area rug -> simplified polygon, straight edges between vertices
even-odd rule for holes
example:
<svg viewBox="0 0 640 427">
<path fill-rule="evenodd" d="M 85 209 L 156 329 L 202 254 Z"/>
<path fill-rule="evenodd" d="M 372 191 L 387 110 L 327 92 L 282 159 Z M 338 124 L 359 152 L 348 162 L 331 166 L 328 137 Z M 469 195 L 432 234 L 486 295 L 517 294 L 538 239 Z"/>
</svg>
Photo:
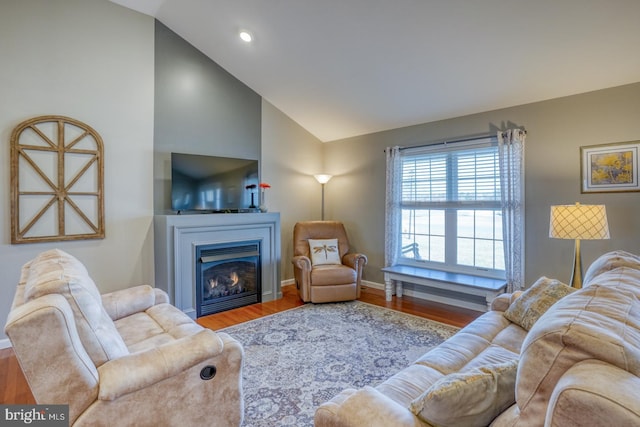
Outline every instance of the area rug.
<svg viewBox="0 0 640 427">
<path fill-rule="evenodd" d="M 312 426 L 315 408 L 347 387 L 360 388 L 368 385 L 375 386 L 407 366 L 423 354 L 455 333 L 457 328 L 418 317 L 357 301 L 342 303 L 310 304 L 221 330 L 243 343 L 245 354 L 243 385 L 245 405 L 244 427 Z"/>
</svg>

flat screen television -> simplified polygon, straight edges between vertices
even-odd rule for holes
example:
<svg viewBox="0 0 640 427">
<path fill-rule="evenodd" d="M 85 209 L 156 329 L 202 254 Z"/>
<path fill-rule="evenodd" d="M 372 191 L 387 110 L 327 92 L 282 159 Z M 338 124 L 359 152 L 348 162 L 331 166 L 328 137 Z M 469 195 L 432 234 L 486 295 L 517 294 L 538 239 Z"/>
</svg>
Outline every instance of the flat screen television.
<svg viewBox="0 0 640 427">
<path fill-rule="evenodd" d="M 259 205 L 259 169 L 258 160 L 191 154 L 171 153 L 171 209 L 179 213 L 193 211 L 218 213 L 250 211 Z"/>
</svg>

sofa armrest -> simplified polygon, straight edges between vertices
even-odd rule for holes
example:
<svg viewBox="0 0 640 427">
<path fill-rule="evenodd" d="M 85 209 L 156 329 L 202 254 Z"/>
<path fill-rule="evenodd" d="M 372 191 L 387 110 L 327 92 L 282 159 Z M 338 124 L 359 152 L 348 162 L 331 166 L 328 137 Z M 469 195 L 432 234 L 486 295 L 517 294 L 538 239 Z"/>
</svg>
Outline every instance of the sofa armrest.
<svg viewBox="0 0 640 427">
<path fill-rule="evenodd" d="M 568 370 L 559 380 L 550 398 L 546 416 L 545 426 L 571 427 L 587 426 L 623 426 L 640 425 L 640 404 L 637 397 L 637 391 L 640 387 L 640 378 L 624 370 L 604 362 L 595 360 L 586 360 L 576 364 Z"/>
<path fill-rule="evenodd" d="M 516 291 L 512 293 L 504 293 L 498 296 L 493 300 L 492 300 L 490 308 L 494 311 L 502 311 L 502 312 L 506 311 L 509 307 L 522 293 L 522 291 Z"/>
<path fill-rule="evenodd" d="M 153 288 L 155 296 L 155 304 L 153 305 L 156 305 L 164 303 L 170 303 L 170 299 L 168 294 L 164 290 L 157 288 Z"/>
<path fill-rule="evenodd" d="M 97 397 L 99 385 L 99 374 L 80 339 L 71 307 L 64 296 L 57 294 L 48 294 L 30 301 L 11 310 L 4 331 L 10 339 L 21 369 L 29 382 L 29 388 L 37 401 L 52 404 L 69 404 L 69 416 L 72 421 L 89 406 Z M 75 393 L 75 398 L 69 401 L 69 389 Z"/>
<path fill-rule="evenodd" d="M 147 285 L 142 285 L 107 293 L 102 295 L 102 304 L 106 311 L 113 321 L 130 315 L 135 313 L 144 311 L 156 304 L 156 294 L 153 287 Z"/>
<path fill-rule="evenodd" d="M 99 378 L 99 390 L 98 399 L 103 400 L 114 400 L 121 396 L 147 387 L 178 374 L 207 359 L 222 353 L 224 346 L 222 339 L 213 331 L 206 329 L 194 335 L 188 336 L 143 352 L 131 354 L 108 362 L 98 368 Z"/>
<path fill-rule="evenodd" d="M 314 427 L 359 427 L 363 426 L 374 427 L 386 427 L 390 426 L 399 427 L 423 427 L 424 425 L 408 408 L 404 407 L 383 394 L 373 387 L 367 386 L 359 390 L 349 389 L 345 390 L 329 401 L 319 406 L 315 412 Z"/>
</svg>

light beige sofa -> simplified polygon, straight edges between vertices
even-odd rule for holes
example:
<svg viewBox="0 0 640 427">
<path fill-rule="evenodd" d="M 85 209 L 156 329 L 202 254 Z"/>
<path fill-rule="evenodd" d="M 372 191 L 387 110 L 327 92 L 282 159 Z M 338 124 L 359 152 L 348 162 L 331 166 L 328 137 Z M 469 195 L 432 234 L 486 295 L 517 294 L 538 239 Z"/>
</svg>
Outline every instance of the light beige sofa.
<svg viewBox="0 0 640 427">
<path fill-rule="evenodd" d="M 193 426 L 214 425 L 237 426 L 242 423 L 244 409 L 241 382 L 243 350 L 240 344 L 228 335 L 205 329 L 170 304 L 166 293 L 146 285 L 101 295 L 84 266 L 74 257 L 60 250 L 49 250 L 24 265 L 5 329 L 36 401 L 43 404 L 69 404 L 70 426 Z"/>
<path fill-rule="evenodd" d="M 589 268 L 585 276 L 583 289 L 574 292 L 558 282 L 543 277 L 526 292 L 500 296 L 493 304 L 492 308 L 444 343 L 427 353 L 414 363 L 376 387 L 345 390 L 317 408 L 315 426 L 365 426 L 491 425 L 495 427 L 512 426 L 640 426 L 640 377 L 640 257 L 619 250 L 599 257 Z M 545 297 L 536 294 L 541 288 Z"/>
</svg>

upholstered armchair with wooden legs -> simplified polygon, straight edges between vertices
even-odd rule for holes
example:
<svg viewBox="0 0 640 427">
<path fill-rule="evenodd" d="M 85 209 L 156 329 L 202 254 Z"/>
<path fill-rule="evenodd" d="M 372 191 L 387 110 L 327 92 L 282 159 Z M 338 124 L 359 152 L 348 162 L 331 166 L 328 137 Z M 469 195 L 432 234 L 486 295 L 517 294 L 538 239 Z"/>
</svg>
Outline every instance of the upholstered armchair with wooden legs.
<svg viewBox="0 0 640 427">
<path fill-rule="evenodd" d="M 292 260 L 297 289 L 301 299 L 305 302 L 319 303 L 345 301 L 357 299 L 360 295 L 361 278 L 363 269 L 367 262 L 367 257 L 359 253 L 351 253 L 346 231 L 343 224 L 337 221 L 304 221 L 295 224 L 293 233 L 294 245 L 294 256 Z"/>
</svg>

